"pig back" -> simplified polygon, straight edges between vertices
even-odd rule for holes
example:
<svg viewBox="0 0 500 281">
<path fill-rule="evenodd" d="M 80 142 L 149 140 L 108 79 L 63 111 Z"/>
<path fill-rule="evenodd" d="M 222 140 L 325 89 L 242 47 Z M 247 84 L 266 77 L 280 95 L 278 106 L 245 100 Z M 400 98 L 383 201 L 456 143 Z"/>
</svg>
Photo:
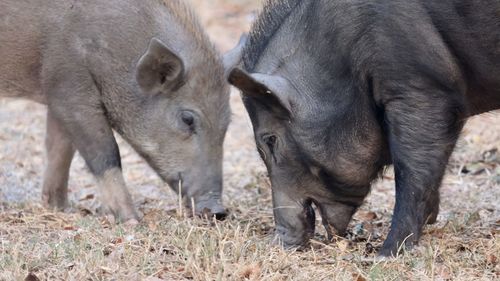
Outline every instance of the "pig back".
<svg viewBox="0 0 500 281">
<path fill-rule="evenodd" d="M 44 30 L 48 22 L 53 21 L 66 9 L 70 7 L 67 1 L 58 0 L 43 2 L 32 0 L 4 0 L 0 2 L 0 97 L 16 97 L 25 98 L 41 102 L 46 102 L 41 90 L 40 81 L 41 59 L 45 33 Z"/>
<path fill-rule="evenodd" d="M 42 88 L 50 88 L 51 81 L 59 75 L 74 72 L 87 72 L 98 78 L 100 83 L 117 94 L 123 95 L 130 94 L 136 90 L 134 76 L 136 62 L 147 48 L 151 38 L 156 37 L 164 42 L 173 50 L 185 58 L 192 58 L 192 53 L 196 51 L 199 40 L 197 28 L 181 22 L 184 16 L 187 21 L 192 20 L 185 15 L 184 5 L 180 1 L 136 0 L 107 0 L 67 1 L 59 0 L 43 2 L 32 0 L 7 0 L 0 2 L 0 73 L 0 96 L 9 97 L 25 98 L 45 103 L 50 93 L 43 93 Z"/>
</svg>

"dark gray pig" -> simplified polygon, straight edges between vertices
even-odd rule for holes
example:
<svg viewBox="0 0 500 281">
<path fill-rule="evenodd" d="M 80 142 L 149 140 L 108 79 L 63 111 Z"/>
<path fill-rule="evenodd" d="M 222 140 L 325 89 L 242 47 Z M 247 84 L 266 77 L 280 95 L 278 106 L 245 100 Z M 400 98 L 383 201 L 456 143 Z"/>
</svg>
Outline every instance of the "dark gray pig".
<svg viewBox="0 0 500 281">
<path fill-rule="evenodd" d="M 384 256 L 396 254 L 403 244 L 410 246 L 418 242 L 424 224 L 435 222 L 439 207 L 439 187 L 449 158 L 466 119 L 471 116 L 500 108 L 500 3 L 495 0 L 478 1 L 464 0 L 406 0 L 384 1 L 356 0 L 277 0 L 268 2 L 255 24 L 245 45 L 238 48 L 242 51 L 242 65 L 231 72 L 228 80 L 242 91 L 245 104 L 253 124 L 257 146 L 268 169 L 273 188 L 274 211 L 277 233 L 285 246 L 295 246 L 304 244 L 314 232 L 314 211 L 311 204 L 318 206 L 324 224 L 330 234 L 343 234 L 352 216 L 368 194 L 372 182 L 386 165 L 394 165 L 396 180 L 396 203 L 390 232 L 380 252 Z M 239 61 L 236 48 L 230 55 L 232 61 Z"/>
<path fill-rule="evenodd" d="M 67 184 L 70 165 L 75 149 L 82 155 L 99 186 L 103 205 L 120 221 L 136 221 L 138 217 L 122 175 L 119 150 L 113 134 L 113 129 L 126 139 L 134 148 L 175 191 L 182 181 L 182 192 L 189 204 L 194 200 L 196 212 L 221 217 L 226 214 L 221 202 L 223 141 L 230 120 L 229 87 L 224 79 L 223 63 L 218 53 L 207 37 L 192 11 L 180 0 L 110 0 L 66 1 L 2 0 L 0 4 L 0 94 L 4 97 L 26 98 L 48 105 L 47 138 L 48 162 L 43 185 L 43 201 L 46 206 L 62 209 L 67 205 Z"/>
</svg>

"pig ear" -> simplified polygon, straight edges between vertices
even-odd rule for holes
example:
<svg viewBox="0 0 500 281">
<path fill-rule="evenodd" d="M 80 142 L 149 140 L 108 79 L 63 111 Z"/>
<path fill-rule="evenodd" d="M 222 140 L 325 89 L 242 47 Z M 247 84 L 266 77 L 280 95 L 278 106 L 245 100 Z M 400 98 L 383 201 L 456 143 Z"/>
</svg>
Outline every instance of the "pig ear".
<svg viewBox="0 0 500 281">
<path fill-rule="evenodd" d="M 228 81 L 234 86 L 240 89 L 244 96 L 250 97 L 262 100 L 266 102 L 266 104 L 272 105 L 276 105 L 280 107 L 290 114 L 292 113 L 292 109 L 290 99 L 289 97 L 297 90 L 289 83 L 289 81 L 279 76 L 262 74 L 249 74 L 243 70 L 238 68 L 234 68 L 229 75 Z"/>
<path fill-rule="evenodd" d="M 184 78 L 184 64 L 181 58 L 161 42 L 160 40 L 153 38 L 150 43 L 146 52 L 138 62 L 136 72 L 136 80 L 143 91 L 147 93 L 156 94 L 166 90 L 174 91 L 181 85 Z"/>
<path fill-rule="evenodd" d="M 223 60 L 225 71 L 225 77 L 227 78 L 229 75 L 232 69 L 238 65 L 241 61 L 244 47 L 247 41 L 248 36 L 245 32 L 240 38 L 240 39 L 236 47 L 224 54 Z"/>
</svg>

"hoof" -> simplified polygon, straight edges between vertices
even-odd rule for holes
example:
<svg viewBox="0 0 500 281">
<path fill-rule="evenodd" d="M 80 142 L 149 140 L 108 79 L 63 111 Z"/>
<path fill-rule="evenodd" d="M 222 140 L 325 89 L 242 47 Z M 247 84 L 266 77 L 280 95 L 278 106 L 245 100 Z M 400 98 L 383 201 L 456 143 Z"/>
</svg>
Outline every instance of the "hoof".
<svg viewBox="0 0 500 281">
<path fill-rule="evenodd" d="M 68 206 L 68 202 L 67 197 L 52 196 L 48 195 L 43 195 L 42 198 L 42 206 L 47 209 L 50 210 L 58 211 L 59 212 L 63 212 Z"/>
<path fill-rule="evenodd" d="M 139 224 L 139 220 L 135 219 L 130 219 L 128 220 L 123 222 L 122 225 L 126 226 L 127 227 L 134 227 L 138 225 Z"/>
</svg>

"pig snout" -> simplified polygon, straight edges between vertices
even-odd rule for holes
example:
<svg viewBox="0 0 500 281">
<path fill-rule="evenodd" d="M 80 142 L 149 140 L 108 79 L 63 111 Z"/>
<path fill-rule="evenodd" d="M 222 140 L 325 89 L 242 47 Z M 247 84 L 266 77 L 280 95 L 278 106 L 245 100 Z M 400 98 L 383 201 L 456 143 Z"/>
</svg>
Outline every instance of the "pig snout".
<svg viewBox="0 0 500 281">
<path fill-rule="evenodd" d="M 193 207 L 190 199 L 188 204 L 190 208 L 194 208 L 195 214 L 199 216 L 204 217 L 210 218 L 214 217 L 218 220 L 223 220 L 227 217 L 228 213 L 224 207 L 220 195 L 216 196 L 202 196 L 197 199 L 193 197 L 194 205 Z"/>
<path fill-rule="evenodd" d="M 214 178 L 211 178 L 203 182 L 196 181 L 190 186 L 188 188 L 186 196 L 188 207 L 194 210 L 195 215 L 210 219 L 214 217 L 218 220 L 222 220 L 226 218 L 227 214 L 227 211 L 224 207 L 222 201 L 222 179 L 218 177 Z"/>
<path fill-rule="evenodd" d="M 210 218 L 214 217 L 218 220 L 224 220 L 228 214 L 222 203 L 222 180 L 218 179 L 214 180 L 206 180 L 203 185 L 197 181 L 193 182 L 189 180 L 194 177 L 189 177 L 184 173 L 179 173 L 177 177 L 166 181 L 174 191 L 178 192 L 180 191 L 185 201 L 186 207 L 192 210 L 193 214 L 205 218 Z"/>
<path fill-rule="evenodd" d="M 299 213 L 295 213 L 296 210 L 284 210 L 284 212 L 274 212 L 278 215 L 275 217 L 276 223 L 276 234 L 273 243 L 281 245 L 286 249 L 300 247 L 304 246 L 314 234 L 315 228 L 315 213 L 313 207 L 307 202 Z"/>
</svg>

